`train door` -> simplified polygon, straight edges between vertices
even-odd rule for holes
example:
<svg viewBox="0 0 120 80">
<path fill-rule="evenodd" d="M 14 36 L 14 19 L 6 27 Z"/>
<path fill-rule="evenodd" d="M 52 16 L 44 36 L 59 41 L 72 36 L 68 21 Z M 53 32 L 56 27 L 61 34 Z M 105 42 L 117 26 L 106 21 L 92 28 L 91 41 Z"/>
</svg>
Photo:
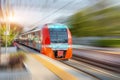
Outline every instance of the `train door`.
<svg viewBox="0 0 120 80">
<path fill-rule="evenodd" d="M 30 46 L 31 42 L 31 34 L 29 32 L 28 37 L 28 46 Z"/>
<path fill-rule="evenodd" d="M 36 36 L 35 37 L 35 32 L 33 32 L 32 35 L 33 35 L 32 44 L 33 44 L 32 47 L 36 49 L 36 44 L 35 40 Z"/>
<path fill-rule="evenodd" d="M 25 41 L 25 45 L 29 46 L 28 45 L 28 34 L 26 34 L 25 39 L 26 43 Z"/>
<path fill-rule="evenodd" d="M 40 31 L 38 31 L 35 33 L 35 37 L 34 40 L 36 44 L 36 49 L 39 50 L 40 50 Z"/>
<path fill-rule="evenodd" d="M 31 32 L 29 35 L 29 46 L 32 47 L 33 47 L 33 34 Z"/>
</svg>

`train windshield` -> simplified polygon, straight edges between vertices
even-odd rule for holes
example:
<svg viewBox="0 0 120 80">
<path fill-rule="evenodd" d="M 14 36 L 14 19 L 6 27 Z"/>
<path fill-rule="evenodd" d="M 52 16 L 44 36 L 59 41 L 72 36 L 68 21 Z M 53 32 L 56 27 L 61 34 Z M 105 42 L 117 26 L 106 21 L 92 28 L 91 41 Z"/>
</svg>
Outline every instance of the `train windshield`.
<svg viewBox="0 0 120 80">
<path fill-rule="evenodd" d="M 50 37 L 51 43 L 68 43 L 68 38 L 67 29 L 65 28 L 49 28 L 50 33 Z"/>
</svg>

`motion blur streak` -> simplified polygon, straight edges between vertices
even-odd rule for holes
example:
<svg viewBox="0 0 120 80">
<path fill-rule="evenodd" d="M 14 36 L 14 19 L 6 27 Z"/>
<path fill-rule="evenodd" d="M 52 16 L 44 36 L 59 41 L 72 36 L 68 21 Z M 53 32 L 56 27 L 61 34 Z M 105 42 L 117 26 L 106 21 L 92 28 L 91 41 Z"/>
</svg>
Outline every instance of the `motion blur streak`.
<svg viewBox="0 0 120 80">
<path fill-rule="evenodd" d="M 49 69 L 56 74 L 63 80 L 77 80 L 77 78 L 70 74 L 61 69 L 48 61 L 35 54 L 32 54 L 34 55 L 30 55 L 33 57 L 43 64 L 44 65 Z M 66 76 L 67 76 L 67 77 L 66 78 Z"/>
</svg>

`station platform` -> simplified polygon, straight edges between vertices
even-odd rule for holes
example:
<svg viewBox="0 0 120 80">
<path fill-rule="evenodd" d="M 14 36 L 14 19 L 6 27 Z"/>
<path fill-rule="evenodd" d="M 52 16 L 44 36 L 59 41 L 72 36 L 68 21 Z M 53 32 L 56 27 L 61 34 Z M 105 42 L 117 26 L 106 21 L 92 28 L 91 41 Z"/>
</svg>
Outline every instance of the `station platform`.
<svg viewBox="0 0 120 80">
<path fill-rule="evenodd" d="M 49 58 L 41 54 L 37 54 L 29 53 L 31 54 L 27 54 L 28 59 L 25 63 L 30 71 L 32 75 L 32 80 L 97 80 L 92 77 L 88 75 L 87 75 L 84 73 L 76 70 L 71 67 L 68 66 L 60 62 Z"/>
<path fill-rule="evenodd" d="M 32 76 L 32 80 L 61 80 L 58 76 L 53 73 L 48 69 L 45 67 L 43 66 L 45 65 L 43 65 L 29 54 L 27 56 L 28 60 L 24 63 L 27 65 L 28 69 L 30 72 Z"/>
<path fill-rule="evenodd" d="M 22 47 L 22 50 L 26 52 L 28 60 L 25 63 L 27 66 L 32 76 L 32 80 L 96 80 L 95 78 L 89 75 L 84 73 L 85 72 L 79 71 L 69 66 L 64 64 L 57 60 L 52 59 L 40 53 L 28 48 L 24 46 L 18 45 L 21 49 Z"/>
</svg>

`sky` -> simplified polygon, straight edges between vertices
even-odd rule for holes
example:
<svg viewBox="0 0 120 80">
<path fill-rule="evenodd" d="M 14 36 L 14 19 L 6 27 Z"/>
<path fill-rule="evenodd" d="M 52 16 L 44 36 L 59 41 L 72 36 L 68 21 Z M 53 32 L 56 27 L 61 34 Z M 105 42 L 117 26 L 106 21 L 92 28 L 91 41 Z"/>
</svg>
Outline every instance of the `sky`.
<svg viewBox="0 0 120 80">
<path fill-rule="evenodd" d="M 47 23 L 51 23 L 58 22 L 56 21 L 63 18 L 64 19 L 83 9 L 97 3 L 100 0 L 7 0 L 6 1 L 8 1 L 9 5 L 10 13 L 12 13 L 12 17 L 14 18 L 14 22 L 15 22 L 23 26 L 25 31 L 29 30 L 39 25 L 42 25 Z M 7 4 L 6 3 L 5 5 L 5 0 L 4 0 L 0 0 L 2 1 L 2 9 L 4 13 L 6 9 L 7 8 L 5 8 Z"/>
</svg>

